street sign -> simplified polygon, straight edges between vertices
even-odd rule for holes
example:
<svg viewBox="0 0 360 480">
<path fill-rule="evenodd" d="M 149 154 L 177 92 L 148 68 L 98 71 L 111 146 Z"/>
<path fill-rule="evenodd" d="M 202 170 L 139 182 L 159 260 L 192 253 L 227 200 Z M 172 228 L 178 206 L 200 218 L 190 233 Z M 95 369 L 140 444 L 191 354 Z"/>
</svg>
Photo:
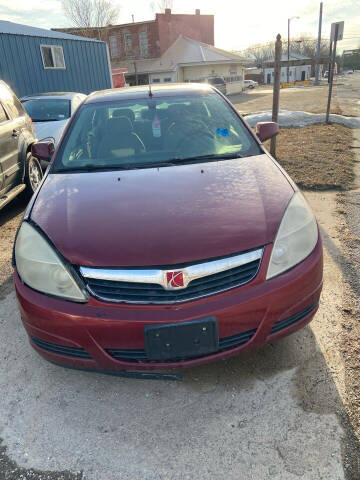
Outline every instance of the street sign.
<svg viewBox="0 0 360 480">
<path fill-rule="evenodd" d="M 330 38 L 332 42 L 335 40 L 335 26 L 338 25 L 338 35 L 337 40 L 339 41 L 343 39 L 344 25 L 344 21 L 340 21 L 342 22 L 335 22 L 331 24 L 331 36 Z"/>
</svg>

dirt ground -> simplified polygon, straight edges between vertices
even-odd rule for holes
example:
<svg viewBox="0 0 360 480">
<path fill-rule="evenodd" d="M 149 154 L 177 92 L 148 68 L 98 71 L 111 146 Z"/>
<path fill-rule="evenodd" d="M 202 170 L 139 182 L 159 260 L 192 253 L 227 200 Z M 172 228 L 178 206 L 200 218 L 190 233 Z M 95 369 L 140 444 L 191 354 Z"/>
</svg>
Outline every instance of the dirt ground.
<svg viewBox="0 0 360 480">
<path fill-rule="evenodd" d="M 324 113 L 326 110 L 328 94 L 328 88 L 325 84 L 320 86 L 298 87 L 282 89 L 280 93 L 280 109 L 284 110 L 305 111 L 313 113 Z M 241 94 L 228 96 L 229 98 L 241 114 L 246 115 L 248 114 L 272 109 L 272 97 L 273 87 L 268 85 L 245 91 Z M 334 96 L 331 107 L 331 113 L 340 114 L 341 110 L 336 95 L 336 85 L 334 88 Z"/>
<path fill-rule="evenodd" d="M 23 199 L 19 197 L 5 207 L 0 214 L 0 299 L 12 289 L 12 284 L 11 279 L 12 271 L 11 260 L 13 243 L 16 231 L 23 215 L 26 203 Z"/>
<path fill-rule="evenodd" d="M 282 128 L 277 140 L 277 159 L 300 188 L 308 190 L 347 189 L 351 188 L 354 180 L 354 169 L 355 155 L 352 147 L 353 137 L 351 129 L 338 124 L 324 125 L 314 125 L 298 128 Z"/>
</svg>

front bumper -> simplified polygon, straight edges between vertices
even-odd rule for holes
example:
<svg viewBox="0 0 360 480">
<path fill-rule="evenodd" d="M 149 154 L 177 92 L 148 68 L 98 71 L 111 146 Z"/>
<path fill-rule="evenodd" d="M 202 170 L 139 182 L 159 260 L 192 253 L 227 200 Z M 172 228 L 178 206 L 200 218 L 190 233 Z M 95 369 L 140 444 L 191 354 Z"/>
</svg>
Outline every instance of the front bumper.
<svg viewBox="0 0 360 480">
<path fill-rule="evenodd" d="M 219 294 L 186 303 L 169 305 L 132 305 L 108 303 L 91 298 L 86 305 L 56 299 L 39 293 L 24 285 L 15 270 L 14 274 L 15 286 L 23 323 L 33 347 L 46 359 L 65 366 L 107 371 L 169 369 L 196 365 L 235 355 L 239 353 L 265 344 L 287 335 L 300 328 L 310 321 L 316 312 L 322 286 L 322 246 L 320 238 L 313 252 L 301 263 L 289 271 L 270 280 L 265 279 L 272 246 L 266 246 L 260 268 L 256 278 L 247 284 Z M 181 361 L 147 362 L 144 347 L 144 326 L 157 325 L 189 321 L 210 316 L 217 317 L 221 350 L 206 356 Z"/>
</svg>

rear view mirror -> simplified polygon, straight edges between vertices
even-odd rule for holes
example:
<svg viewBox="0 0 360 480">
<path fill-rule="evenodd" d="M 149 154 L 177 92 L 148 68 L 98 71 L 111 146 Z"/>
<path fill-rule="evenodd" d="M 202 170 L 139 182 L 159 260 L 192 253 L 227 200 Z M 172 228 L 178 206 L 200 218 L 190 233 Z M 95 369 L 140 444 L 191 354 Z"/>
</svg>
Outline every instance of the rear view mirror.
<svg viewBox="0 0 360 480">
<path fill-rule="evenodd" d="M 31 152 L 33 156 L 41 160 L 43 160 L 50 161 L 55 149 L 53 142 L 49 141 L 44 141 L 46 142 L 38 142 L 33 144 L 31 148 Z"/>
<path fill-rule="evenodd" d="M 279 126 L 277 123 L 273 122 L 258 122 L 256 126 L 256 134 L 260 140 L 262 142 L 271 138 L 275 136 L 279 133 Z"/>
</svg>

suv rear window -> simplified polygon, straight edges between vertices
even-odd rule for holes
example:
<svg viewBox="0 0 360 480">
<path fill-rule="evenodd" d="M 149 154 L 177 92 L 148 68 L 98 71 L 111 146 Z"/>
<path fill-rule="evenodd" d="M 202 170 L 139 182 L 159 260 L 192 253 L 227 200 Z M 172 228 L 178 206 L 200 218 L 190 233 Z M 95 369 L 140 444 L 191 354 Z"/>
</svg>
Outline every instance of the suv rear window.
<svg viewBox="0 0 360 480">
<path fill-rule="evenodd" d="M 34 122 L 38 122 L 61 121 L 69 118 L 71 114 L 71 105 L 70 100 L 62 99 L 30 99 L 26 100 L 23 100 L 23 105 L 28 114 Z"/>
</svg>

